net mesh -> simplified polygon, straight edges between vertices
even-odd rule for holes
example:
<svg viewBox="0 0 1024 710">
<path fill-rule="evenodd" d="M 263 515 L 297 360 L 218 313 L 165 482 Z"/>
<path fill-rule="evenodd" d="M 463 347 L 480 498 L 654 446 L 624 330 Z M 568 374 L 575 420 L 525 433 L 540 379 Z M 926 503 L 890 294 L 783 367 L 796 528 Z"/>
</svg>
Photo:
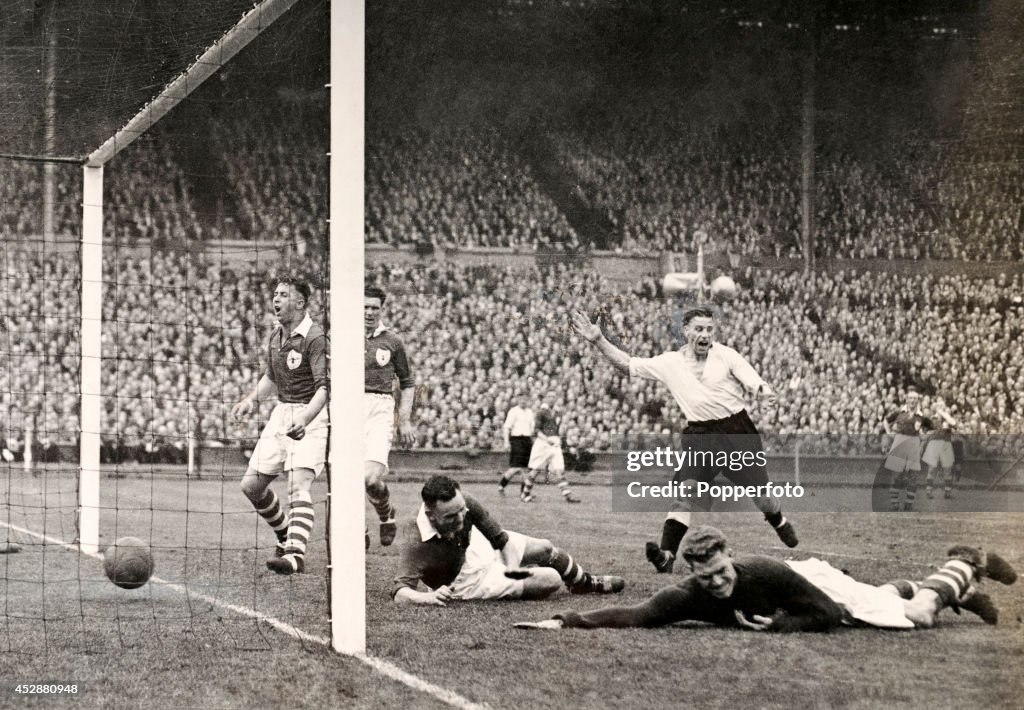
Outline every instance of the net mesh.
<svg viewBox="0 0 1024 710">
<path fill-rule="evenodd" d="M 314 287 L 309 315 L 326 326 L 326 243 L 328 123 L 328 3 L 324 0 L 301 0 L 164 118 L 105 165 L 101 421 L 80 421 L 82 167 L 0 159 L 0 358 L 11 365 L 0 372 L 0 467 L 0 591 L 0 650 L 20 653 L 99 652 L 172 643 L 216 644 L 241 649 L 269 648 L 262 614 L 321 637 L 328 632 L 323 590 L 325 486 L 322 476 L 313 489 L 317 523 L 309 554 L 313 574 L 279 579 L 263 565 L 273 551 L 274 535 L 239 490 L 238 480 L 274 402 L 239 422 L 230 417 L 230 407 L 253 389 L 261 373 L 272 319 L 268 299 L 278 276 L 297 275 Z M 152 3 L 14 3 L 1 28 L 0 154 L 84 157 L 98 147 L 253 6 L 249 1 L 162 6 Z M 121 590 L 106 579 L 101 559 L 79 554 L 76 542 L 80 432 L 98 431 L 101 438 L 100 549 L 127 535 L 149 543 L 155 563 L 155 578 L 139 590 Z M 287 509 L 288 489 L 283 480 L 274 486 Z"/>
</svg>

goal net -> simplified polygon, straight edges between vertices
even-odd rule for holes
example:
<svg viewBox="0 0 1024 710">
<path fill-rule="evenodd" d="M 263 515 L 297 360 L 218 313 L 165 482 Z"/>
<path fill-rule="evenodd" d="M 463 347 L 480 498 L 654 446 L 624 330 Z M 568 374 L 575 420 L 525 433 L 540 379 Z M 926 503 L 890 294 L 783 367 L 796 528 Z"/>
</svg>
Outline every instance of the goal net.
<svg viewBox="0 0 1024 710">
<path fill-rule="evenodd" d="M 328 330 L 328 240 L 330 8 L 326 0 L 289 0 L 157 3 L 39 3 L 15 0 L 0 28 L 0 305 L 0 574 L 0 651 L 33 655 L 69 650 L 92 653 L 158 643 L 222 644 L 236 649 L 269 648 L 267 629 L 274 625 L 309 643 L 329 636 L 326 527 L 327 475 L 313 483 L 315 523 L 305 575 L 277 577 L 264 564 L 274 551 L 275 535 L 238 488 L 247 460 L 276 400 L 268 397 L 249 417 L 231 417 L 231 407 L 254 389 L 265 365 L 267 339 L 274 322 L 269 299 L 278 279 L 290 275 L 310 284 L 309 316 Z M 156 569 L 149 583 L 134 591 L 117 588 L 104 575 L 102 552 L 121 537 L 138 537 L 150 546 Z M 272 485 L 287 509 L 287 476 Z"/>
</svg>

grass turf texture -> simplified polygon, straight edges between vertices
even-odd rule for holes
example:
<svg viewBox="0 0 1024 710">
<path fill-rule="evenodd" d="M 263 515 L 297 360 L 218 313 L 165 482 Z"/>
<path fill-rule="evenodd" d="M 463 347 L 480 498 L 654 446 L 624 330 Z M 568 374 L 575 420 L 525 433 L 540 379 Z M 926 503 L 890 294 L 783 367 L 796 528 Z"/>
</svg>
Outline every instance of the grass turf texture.
<svg viewBox="0 0 1024 710">
<path fill-rule="evenodd" d="M 675 707 L 742 708 L 1019 707 L 1024 690 L 1018 671 L 1024 661 L 1024 586 L 984 585 L 1003 611 L 999 627 L 987 627 L 976 618 L 943 612 L 938 629 L 910 633 L 848 628 L 831 634 L 772 635 L 695 626 L 650 630 L 532 632 L 511 628 L 514 621 L 543 619 L 565 608 L 584 610 L 610 603 L 637 603 L 675 578 L 656 574 L 643 557 L 643 542 L 658 536 L 663 515 L 610 513 L 610 489 L 582 486 L 583 505 L 566 506 L 554 486 L 538 486 L 539 502 L 524 506 L 513 493 L 502 499 L 490 483 L 465 485 L 509 528 L 555 541 L 591 571 L 625 576 L 627 591 L 614 597 L 575 597 L 562 593 L 545 602 L 454 603 L 446 609 L 394 605 L 388 595 L 398 562 L 398 547 L 379 548 L 372 510 L 367 511 L 373 543 L 367 558 L 369 653 L 472 700 L 499 708 L 522 706 Z M 153 582 L 136 591 L 119 590 L 104 578 L 100 561 L 12 532 L 24 551 L 0 557 L 0 680 L 4 681 L 0 707 L 189 707 L 240 708 L 284 702 L 299 707 L 440 707 L 440 702 L 379 675 L 356 660 L 336 656 L 318 644 L 294 640 L 264 624 Z M 104 479 L 101 547 L 118 536 L 134 535 L 152 542 L 158 577 L 219 599 L 268 614 L 318 637 L 328 637 L 322 480 L 314 487 L 318 521 L 305 575 L 280 578 L 264 568 L 274 537 L 243 500 L 235 479 L 186 481 L 183 477 Z M 881 582 L 897 576 L 924 577 L 952 542 L 975 543 L 1004 553 L 1013 564 L 1024 568 L 1024 514 L 794 514 L 802 544 L 796 551 L 785 550 L 758 513 L 710 513 L 699 519 L 724 528 L 738 552 L 822 557 L 864 581 Z M 0 495 L 0 508 L 10 523 L 63 539 L 73 537 L 74 481 L 65 473 L 47 472 L 35 479 L 14 472 Z M 9 682 L 78 681 L 86 688 L 77 699 L 14 696 Z M 418 482 L 391 484 L 401 520 L 409 520 L 418 506 Z"/>
</svg>

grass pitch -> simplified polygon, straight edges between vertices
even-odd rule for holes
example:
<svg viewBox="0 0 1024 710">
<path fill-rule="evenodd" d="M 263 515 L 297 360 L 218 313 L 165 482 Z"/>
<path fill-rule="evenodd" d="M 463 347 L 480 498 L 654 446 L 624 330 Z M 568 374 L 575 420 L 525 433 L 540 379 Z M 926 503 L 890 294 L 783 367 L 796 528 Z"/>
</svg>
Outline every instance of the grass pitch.
<svg viewBox="0 0 1024 710">
<path fill-rule="evenodd" d="M 612 514 L 608 487 L 581 486 L 582 505 L 566 506 L 553 486 L 539 486 L 539 502 L 524 506 L 515 495 L 500 499 L 493 483 L 465 485 L 507 528 L 552 540 L 593 572 L 617 574 L 627 579 L 627 591 L 614 597 L 576 597 L 563 593 L 543 602 L 454 603 L 446 609 L 394 605 L 388 594 L 398 566 L 398 547 L 380 549 L 369 510 L 374 545 L 367 556 L 368 652 L 424 679 L 492 708 L 585 706 L 735 708 L 1022 707 L 1024 690 L 1019 671 L 1024 662 L 1024 586 L 984 585 L 1003 611 L 1000 626 L 988 627 L 975 618 L 944 612 L 938 629 L 909 632 L 849 629 L 827 634 L 770 635 L 689 625 L 656 630 L 524 631 L 512 628 L 514 621 L 544 619 L 561 610 L 638 603 L 674 578 L 656 574 L 643 557 L 643 543 L 660 535 L 661 514 Z M 266 614 L 316 637 L 328 637 L 322 481 L 316 484 L 317 528 L 305 575 L 282 579 L 263 567 L 274 538 L 244 502 L 234 478 L 196 481 L 179 476 L 104 478 L 103 544 L 123 535 L 142 536 L 153 544 L 158 578 L 184 585 L 187 591 L 154 582 L 132 592 L 108 583 L 99 561 L 14 530 L 10 536 L 24 546 L 22 553 L 0 557 L 0 707 L 237 708 L 283 704 L 298 707 L 444 707 L 440 701 L 382 676 L 357 660 L 336 656 L 317 642 L 295 640 L 260 622 L 205 600 L 209 597 Z M 758 513 L 709 513 L 699 518 L 724 529 L 738 552 L 822 557 L 866 582 L 882 582 L 898 576 L 924 577 L 952 542 L 968 542 L 1001 552 L 1024 569 L 1024 515 L 965 513 L 867 514 L 791 514 L 802 543 L 794 552 L 784 548 Z M 12 472 L 0 497 L 0 510 L 9 524 L 68 541 L 74 536 L 74 482 L 69 472 L 48 471 L 36 478 Z M 77 681 L 84 688 L 76 698 L 15 695 L 11 683 Z M 419 482 L 401 482 L 391 485 L 401 518 L 409 519 L 418 509 Z"/>
</svg>

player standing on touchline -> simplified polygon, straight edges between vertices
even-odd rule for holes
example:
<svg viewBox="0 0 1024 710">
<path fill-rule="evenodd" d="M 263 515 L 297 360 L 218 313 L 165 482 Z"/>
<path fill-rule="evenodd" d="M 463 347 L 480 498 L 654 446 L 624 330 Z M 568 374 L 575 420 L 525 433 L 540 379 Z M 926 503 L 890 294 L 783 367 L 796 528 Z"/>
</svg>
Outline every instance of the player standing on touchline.
<svg viewBox="0 0 1024 710">
<path fill-rule="evenodd" d="M 306 309 L 311 291 L 307 284 L 286 277 L 278 282 L 272 298 L 273 309 L 278 321 L 268 340 L 266 367 L 253 392 L 231 408 L 231 414 L 236 420 L 248 416 L 257 404 L 276 392 L 279 400 L 261 434 L 240 484 L 242 491 L 275 532 L 278 540 L 274 556 L 265 564 L 274 572 L 287 575 L 304 572 L 304 559 L 314 520 L 311 484 L 324 468 L 328 430 L 328 398 L 327 339 L 323 329 L 312 321 Z M 286 516 L 270 483 L 284 471 L 289 474 L 289 512 Z"/>
<path fill-rule="evenodd" d="M 745 408 L 746 393 L 751 392 L 768 405 L 775 405 L 776 394 L 738 351 L 714 341 L 715 323 L 711 309 L 697 307 L 682 315 L 686 344 L 678 350 L 649 358 L 632 357 L 607 340 L 598 326 L 579 310 L 571 316 L 573 329 L 597 348 L 610 364 L 631 376 L 659 381 L 667 387 L 687 420 L 687 426 L 683 433 L 683 450 L 726 452 L 732 461 L 732 451 L 764 456 L 761 439 Z M 692 501 L 688 498 L 675 502 L 663 525 L 661 544 L 647 542 L 646 556 L 659 572 L 667 573 L 672 571 L 678 548 L 690 524 Z M 673 480 L 696 488 L 697 482 L 710 482 L 719 471 L 737 485 L 766 485 L 769 481 L 766 468 L 755 463 L 738 471 L 724 470 L 698 463 L 678 469 Z M 771 495 L 753 499 L 781 540 L 789 547 L 796 547 L 798 540 L 792 525 L 783 517 L 779 499 Z"/>
<path fill-rule="evenodd" d="M 398 423 L 400 439 L 405 445 L 411 445 L 416 434 L 411 420 L 415 385 L 403 343 L 381 323 L 382 310 L 387 294 L 377 286 L 367 286 L 364 291 L 365 358 L 364 430 L 365 450 L 365 491 L 380 520 L 379 534 L 381 546 L 390 546 L 394 541 L 397 531 L 394 506 L 390 502 L 389 488 L 383 479 L 388 470 L 388 461 L 395 425 L 395 401 L 393 387 L 396 377 L 399 385 L 399 412 Z M 369 532 L 366 532 L 366 547 L 370 544 Z"/>
</svg>

